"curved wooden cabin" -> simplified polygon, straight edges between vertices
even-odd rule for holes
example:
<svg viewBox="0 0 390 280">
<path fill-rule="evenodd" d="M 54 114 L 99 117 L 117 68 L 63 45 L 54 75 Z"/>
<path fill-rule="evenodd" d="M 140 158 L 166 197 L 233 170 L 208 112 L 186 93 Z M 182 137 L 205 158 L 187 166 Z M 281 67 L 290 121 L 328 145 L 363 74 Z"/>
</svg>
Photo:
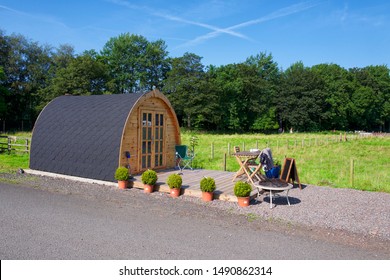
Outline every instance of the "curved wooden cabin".
<svg viewBox="0 0 390 280">
<path fill-rule="evenodd" d="M 55 99 L 46 106 L 38 117 L 33 130 L 31 146 L 30 163 L 30 169 L 107 181 L 114 181 L 114 174 L 117 166 L 125 166 L 129 168 L 131 173 L 136 174 L 148 169 L 160 169 L 173 168 L 175 164 L 175 145 L 180 144 L 180 129 L 175 112 L 167 98 L 158 89 L 145 93 L 138 93 L 114 95 L 74 96 L 62 96 Z"/>
</svg>

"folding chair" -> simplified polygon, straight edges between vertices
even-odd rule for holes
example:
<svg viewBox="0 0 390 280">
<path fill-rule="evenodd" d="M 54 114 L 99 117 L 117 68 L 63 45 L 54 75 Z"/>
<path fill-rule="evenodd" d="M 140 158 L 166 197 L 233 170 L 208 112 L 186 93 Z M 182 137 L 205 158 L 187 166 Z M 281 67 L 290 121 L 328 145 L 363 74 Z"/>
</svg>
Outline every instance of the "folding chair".
<svg viewBox="0 0 390 280">
<path fill-rule="evenodd" d="M 176 152 L 177 166 L 181 171 L 187 167 L 191 169 L 192 171 L 192 160 L 194 159 L 195 155 L 195 154 L 188 150 L 188 146 L 184 145 L 176 145 L 175 148 Z M 180 166 L 183 165 L 183 167 Z"/>
</svg>

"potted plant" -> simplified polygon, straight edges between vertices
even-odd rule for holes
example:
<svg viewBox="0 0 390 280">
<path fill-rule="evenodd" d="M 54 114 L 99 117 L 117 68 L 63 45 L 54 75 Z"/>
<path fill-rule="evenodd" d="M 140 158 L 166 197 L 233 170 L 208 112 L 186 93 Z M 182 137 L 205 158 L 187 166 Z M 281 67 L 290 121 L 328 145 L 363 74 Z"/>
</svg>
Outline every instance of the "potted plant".
<svg viewBox="0 0 390 280">
<path fill-rule="evenodd" d="M 114 178 L 118 181 L 118 187 L 121 189 L 126 189 L 129 177 L 129 172 L 127 168 L 123 167 L 118 167 L 116 170 Z"/>
<path fill-rule="evenodd" d="M 249 206 L 250 200 L 250 194 L 252 190 L 252 188 L 250 184 L 246 182 L 239 181 L 235 184 L 234 189 L 234 193 L 237 197 L 238 201 L 238 205 L 242 207 L 246 207 Z"/>
<path fill-rule="evenodd" d="M 144 185 L 144 192 L 147 193 L 152 193 L 154 188 L 154 186 L 156 183 L 158 178 L 157 175 L 156 171 L 148 169 L 149 170 L 144 171 L 141 177 L 141 179 Z"/>
<path fill-rule="evenodd" d="M 180 175 L 176 174 L 170 174 L 167 179 L 167 183 L 170 189 L 170 193 L 171 197 L 178 197 L 180 194 L 182 183 L 182 178 Z"/>
<path fill-rule="evenodd" d="M 212 201 L 213 199 L 213 193 L 216 188 L 215 180 L 213 178 L 209 177 L 204 177 L 200 182 L 200 188 L 202 192 L 202 197 L 203 201 Z"/>
</svg>

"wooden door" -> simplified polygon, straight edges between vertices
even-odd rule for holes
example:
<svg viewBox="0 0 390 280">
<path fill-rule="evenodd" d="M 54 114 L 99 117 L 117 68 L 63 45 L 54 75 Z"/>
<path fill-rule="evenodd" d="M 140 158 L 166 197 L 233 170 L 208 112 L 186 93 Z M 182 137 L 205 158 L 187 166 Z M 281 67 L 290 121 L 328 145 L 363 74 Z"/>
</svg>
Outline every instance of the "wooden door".
<svg viewBox="0 0 390 280">
<path fill-rule="evenodd" d="M 165 161 L 164 154 L 165 147 L 164 143 L 165 127 L 165 123 L 164 112 L 160 111 L 141 111 L 141 126 L 140 124 L 141 131 L 140 133 L 141 137 L 141 150 L 140 161 L 141 170 L 152 169 L 156 169 L 165 167 Z"/>
</svg>

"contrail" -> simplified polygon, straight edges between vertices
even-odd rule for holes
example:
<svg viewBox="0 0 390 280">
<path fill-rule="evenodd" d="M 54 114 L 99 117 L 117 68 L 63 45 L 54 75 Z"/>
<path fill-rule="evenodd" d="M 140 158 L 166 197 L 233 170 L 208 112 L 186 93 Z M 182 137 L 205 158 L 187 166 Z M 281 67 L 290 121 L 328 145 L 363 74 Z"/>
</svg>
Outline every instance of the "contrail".
<svg viewBox="0 0 390 280">
<path fill-rule="evenodd" d="M 305 3 L 300 3 L 289 6 L 276 11 L 266 16 L 256 19 L 237 24 L 227 28 L 214 31 L 198 37 L 179 46 L 177 48 L 183 47 L 184 46 L 195 45 L 208 39 L 216 37 L 222 33 L 228 33 L 230 31 L 241 28 L 261 23 L 293 14 L 298 13 L 303 11 L 314 7 L 318 5 L 318 4 L 311 2 L 303 2 Z"/>
<path fill-rule="evenodd" d="M 234 31 L 220 28 L 207 24 L 199 22 L 187 20 L 179 17 L 174 16 L 160 12 L 157 12 L 149 7 L 143 6 L 134 5 L 126 1 L 120 0 L 106 0 L 108 1 L 115 4 L 124 6 L 131 9 L 145 11 L 150 14 L 156 16 L 167 19 L 167 20 L 179 22 L 197 26 L 203 27 L 217 32 L 224 33 L 241 38 L 245 39 L 249 39 L 248 37 L 244 35 Z"/>
<path fill-rule="evenodd" d="M 218 28 L 218 27 L 207 24 L 206 24 L 199 22 L 191 21 L 177 17 L 173 16 L 156 13 L 154 13 L 154 15 L 170 20 L 180 22 L 202 27 L 212 30 L 215 32 L 221 33 L 225 33 L 230 35 L 245 39 L 249 39 L 248 37 L 240 33 L 235 32 L 229 29 Z"/>
<path fill-rule="evenodd" d="M 266 16 L 256 19 L 244 22 L 225 28 L 221 28 L 211 25 L 199 22 L 187 20 L 182 18 L 170 15 L 165 14 L 161 12 L 157 12 L 149 7 L 133 5 L 126 1 L 122 0 L 105 0 L 112 3 L 124 6 L 133 9 L 142 10 L 147 12 L 150 14 L 173 21 L 189 24 L 206 28 L 213 31 L 205 34 L 176 47 L 179 48 L 184 46 L 195 45 L 212 38 L 214 38 L 222 34 L 226 34 L 248 40 L 252 40 L 250 38 L 242 34 L 235 31 L 234 30 L 253 25 L 265 22 L 297 13 L 301 12 L 319 5 L 319 2 L 304 2 L 292 5 L 278 10 Z"/>
</svg>

